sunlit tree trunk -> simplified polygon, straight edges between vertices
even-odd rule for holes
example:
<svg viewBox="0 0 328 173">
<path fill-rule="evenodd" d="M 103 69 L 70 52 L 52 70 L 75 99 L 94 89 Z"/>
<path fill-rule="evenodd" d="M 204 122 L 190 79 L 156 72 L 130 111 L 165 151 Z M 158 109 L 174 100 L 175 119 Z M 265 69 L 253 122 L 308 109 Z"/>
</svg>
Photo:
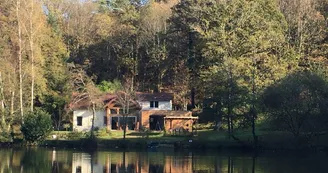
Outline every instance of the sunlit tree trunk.
<svg viewBox="0 0 328 173">
<path fill-rule="evenodd" d="M 14 104 L 15 92 L 13 91 L 11 91 L 11 98 L 10 111 L 10 115 L 9 113 L 10 117 L 11 119 L 14 115 Z M 12 131 L 13 131 L 11 124 L 8 124 L 7 131 L 11 130 Z"/>
<path fill-rule="evenodd" d="M 0 111 L 1 115 L 0 113 L 1 117 L 1 124 L 3 131 L 5 128 L 6 123 L 5 120 L 5 112 L 4 97 L 3 84 L 2 79 L 2 75 L 0 71 L 0 109 L 1 109 Z"/>
<path fill-rule="evenodd" d="M 16 3 L 16 13 L 17 23 L 18 41 L 18 51 L 17 49 L 19 68 L 19 90 L 20 114 L 23 122 L 23 117 L 24 113 L 23 110 L 23 92 L 22 87 L 23 89 L 22 74 L 22 36 L 20 16 L 20 5 L 21 1 L 19 0 L 17 0 Z"/>
<path fill-rule="evenodd" d="M 29 38 L 30 53 L 31 59 L 31 107 L 31 111 L 33 111 L 34 103 L 34 85 L 35 81 L 34 66 L 34 49 L 33 42 L 34 44 L 33 24 L 33 20 L 34 4 L 33 0 L 30 0 L 31 6 L 30 16 L 29 23 L 29 31 L 30 29 Z"/>
<path fill-rule="evenodd" d="M 94 126 L 95 118 L 96 110 L 96 106 L 94 102 L 92 102 L 92 122 L 91 133 L 91 137 L 94 137 Z"/>
</svg>

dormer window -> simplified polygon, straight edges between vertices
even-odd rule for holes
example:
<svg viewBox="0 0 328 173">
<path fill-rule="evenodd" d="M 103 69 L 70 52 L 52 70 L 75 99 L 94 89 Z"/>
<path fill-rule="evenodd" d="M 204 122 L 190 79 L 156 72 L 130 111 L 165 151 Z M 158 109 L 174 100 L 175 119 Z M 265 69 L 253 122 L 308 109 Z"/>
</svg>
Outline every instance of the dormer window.
<svg viewBox="0 0 328 173">
<path fill-rule="evenodd" d="M 158 102 L 159 101 L 150 101 L 150 108 L 158 108 L 158 104 L 159 106 Z"/>
</svg>

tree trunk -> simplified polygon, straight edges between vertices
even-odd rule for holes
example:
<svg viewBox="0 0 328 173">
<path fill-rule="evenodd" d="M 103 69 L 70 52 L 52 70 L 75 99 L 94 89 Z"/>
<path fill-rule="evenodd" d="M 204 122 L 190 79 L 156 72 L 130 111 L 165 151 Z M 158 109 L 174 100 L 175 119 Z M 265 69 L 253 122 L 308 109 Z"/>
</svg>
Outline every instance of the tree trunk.
<svg viewBox="0 0 328 173">
<path fill-rule="evenodd" d="M 16 3 L 16 11 L 17 23 L 18 41 L 18 50 L 17 55 L 18 53 L 19 71 L 19 91 L 20 109 L 20 113 L 22 120 L 22 124 L 23 122 L 23 114 L 24 116 L 23 107 L 23 92 L 22 87 L 23 89 L 22 74 L 22 41 L 21 30 L 20 13 L 20 0 L 17 0 Z"/>
<path fill-rule="evenodd" d="M 232 134 L 231 129 L 231 111 L 230 104 L 228 104 L 228 114 L 227 118 L 228 128 L 228 139 L 230 139 Z"/>
<path fill-rule="evenodd" d="M 254 59 L 253 58 L 253 62 L 252 79 L 252 109 L 251 107 L 252 111 L 251 110 L 252 118 L 251 116 L 252 120 L 252 132 L 254 143 L 254 148 L 258 147 L 257 146 L 257 138 L 255 130 L 255 122 L 257 115 L 256 106 L 255 108 L 256 98 L 256 93 L 255 76 L 256 64 Z"/>
<path fill-rule="evenodd" d="M 127 117 L 129 114 L 129 109 L 130 105 L 129 104 L 130 100 L 130 96 L 127 96 L 127 94 L 125 94 L 125 101 L 126 103 L 125 110 L 122 111 L 124 111 L 123 116 L 123 140 L 127 139 L 126 138 L 126 133 L 127 121 Z"/>
<path fill-rule="evenodd" d="M 95 108 L 95 104 L 96 103 L 92 102 L 92 119 L 91 134 L 92 139 L 94 136 L 94 124 L 96 111 Z"/>
<path fill-rule="evenodd" d="M 107 130 L 108 133 L 111 129 L 111 125 L 110 116 L 110 110 L 108 107 L 106 113 L 107 120 L 106 124 Z"/>
<path fill-rule="evenodd" d="M 15 92 L 13 91 L 11 91 L 11 98 L 10 111 L 10 115 L 9 113 L 10 117 L 11 119 L 14 115 L 14 104 Z M 8 131 L 9 131 L 11 127 L 11 123 L 9 124 L 8 125 Z"/>
<path fill-rule="evenodd" d="M 33 37 L 33 18 L 34 4 L 33 0 L 31 0 L 31 5 L 30 18 L 29 22 L 30 26 L 30 37 L 29 41 L 30 47 L 31 65 L 31 111 L 33 111 L 34 105 L 34 85 L 35 81 L 34 66 L 34 59 L 33 40 L 34 42 Z"/>
<path fill-rule="evenodd" d="M 123 140 L 127 139 L 126 138 L 126 123 L 127 115 L 123 115 Z"/>
<path fill-rule="evenodd" d="M 195 87 L 192 87 L 191 92 L 191 107 L 192 109 L 195 108 Z"/>
<path fill-rule="evenodd" d="M 1 71 L 0 74 L 0 109 L 1 115 L 0 113 L 1 117 L 1 124 L 2 130 L 4 130 L 6 125 L 5 116 L 5 109 L 4 100 L 4 96 L 3 85 Z"/>
<path fill-rule="evenodd" d="M 228 138 L 230 139 L 233 132 L 232 119 L 232 108 L 231 104 L 232 100 L 231 102 L 232 88 L 232 71 L 231 66 L 229 63 L 228 71 L 228 75 L 229 79 L 228 84 Z"/>
</svg>

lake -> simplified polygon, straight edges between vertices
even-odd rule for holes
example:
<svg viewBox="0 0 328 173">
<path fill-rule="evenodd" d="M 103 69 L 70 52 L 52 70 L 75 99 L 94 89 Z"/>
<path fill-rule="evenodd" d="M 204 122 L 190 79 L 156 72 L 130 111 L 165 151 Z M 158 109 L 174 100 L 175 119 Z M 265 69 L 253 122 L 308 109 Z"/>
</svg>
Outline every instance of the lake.
<svg viewBox="0 0 328 173">
<path fill-rule="evenodd" d="M 0 173 L 92 173 L 185 173 L 324 173 L 328 172 L 328 158 L 326 153 L 311 153 L 311 154 L 300 152 L 295 153 L 277 152 L 263 152 L 258 154 L 226 151 L 175 151 L 172 149 L 163 150 L 159 151 L 155 150 L 143 151 L 104 151 L 89 152 L 81 150 L 46 148 L 4 148 L 0 150 Z"/>
</svg>

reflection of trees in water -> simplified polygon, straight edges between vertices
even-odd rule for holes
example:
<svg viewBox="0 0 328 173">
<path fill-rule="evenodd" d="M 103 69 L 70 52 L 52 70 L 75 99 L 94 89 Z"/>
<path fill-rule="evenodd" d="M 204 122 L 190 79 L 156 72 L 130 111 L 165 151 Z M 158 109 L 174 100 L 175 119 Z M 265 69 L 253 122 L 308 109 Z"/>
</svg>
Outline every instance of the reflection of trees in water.
<svg viewBox="0 0 328 173">
<path fill-rule="evenodd" d="M 0 150 L 0 173 L 44 173 L 48 172 L 55 173 L 71 173 L 71 168 L 70 170 L 71 165 L 67 163 L 62 160 L 58 162 L 52 158 L 52 151 L 48 149 L 40 148 L 8 148 Z M 65 156 L 65 161 L 69 160 L 70 157 Z M 60 153 L 66 153 L 65 151 Z"/>
<path fill-rule="evenodd" d="M 281 172 L 299 173 L 314 172 L 328 172 L 328 168 L 326 167 L 327 157 L 302 157 L 291 155 L 287 157 L 279 155 L 273 155 L 257 157 L 257 155 L 237 153 L 225 153 L 225 154 L 209 152 L 205 153 L 165 152 L 102 152 L 87 153 L 75 151 L 57 151 L 40 148 L 31 148 L 29 149 L 0 149 L 0 173 L 44 173 L 48 172 L 55 173 L 76 173 L 80 172 L 87 173 L 150 173 L 182 173 L 187 172 L 200 173 L 204 172 L 209 173 L 250 173 Z"/>
<path fill-rule="evenodd" d="M 243 158 L 237 157 L 233 157 L 229 156 L 227 159 L 227 172 L 230 173 L 238 172 L 236 173 L 243 172 L 255 173 L 256 167 L 256 155 L 251 156 L 253 157 L 241 157 Z"/>
<path fill-rule="evenodd" d="M 255 167 L 256 157 L 257 156 L 253 155 L 252 160 L 252 173 L 255 173 Z"/>
<path fill-rule="evenodd" d="M 234 157 L 230 157 L 230 155 L 227 160 L 228 160 L 228 173 L 234 173 L 234 171 L 236 166 L 237 168 L 237 170 L 235 172 L 246 172 L 255 173 L 255 167 L 256 157 L 254 154 L 251 159 L 246 159 L 246 163 L 249 160 L 251 160 L 251 163 L 247 163 L 244 165 L 245 162 L 243 158 L 241 162 L 243 164 L 241 165 L 237 165 L 233 164 L 235 163 L 235 158 L 238 162 L 238 158 Z"/>
<path fill-rule="evenodd" d="M 163 165 L 151 164 L 149 166 L 149 173 L 163 173 L 164 171 L 164 166 Z"/>
<path fill-rule="evenodd" d="M 233 163 L 233 159 L 230 157 L 228 157 L 228 173 L 233 173 L 234 167 Z"/>
</svg>

